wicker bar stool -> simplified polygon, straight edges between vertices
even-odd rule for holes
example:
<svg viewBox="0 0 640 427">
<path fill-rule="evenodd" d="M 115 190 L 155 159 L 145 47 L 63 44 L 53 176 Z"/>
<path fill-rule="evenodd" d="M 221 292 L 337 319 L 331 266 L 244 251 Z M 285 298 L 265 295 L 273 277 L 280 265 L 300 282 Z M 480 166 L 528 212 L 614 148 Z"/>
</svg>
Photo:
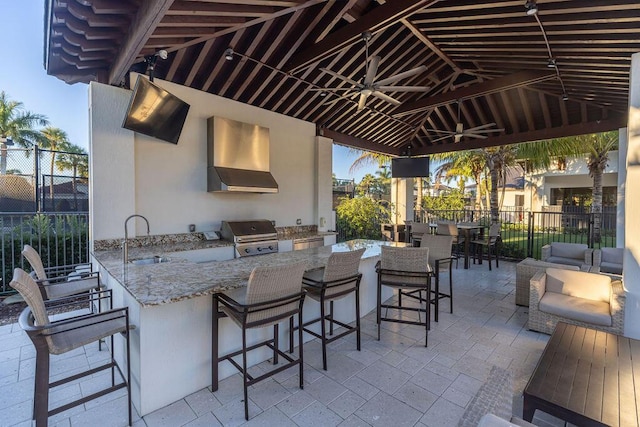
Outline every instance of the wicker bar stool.
<svg viewBox="0 0 640 427">
<path fill-rule="evenodd" d="M 91 264 L 82 264 L 59 266 L 45 268 L 39 254 L 34 248 L 25 243 L 21 254 L 27 259 L 35 275 L 36 282 L 40 288 L 44 299 L 52 299 L 70 296 L 100 289 L 99 277 L 97 272 L 91 272 Z"/>
<path fill-rule="evenodd" d="M 304 331 L 320 339 L 322 343 L 323 363 L 323 369 L 327 371 L 327 356 L 326 345 L 344 336 L 356 332 L 357 351 L 361 351 L 360 312 L 359 287 L 362 276 L 358 271 L 361 257 L 365 250 L 364 248 L 355 251 L 331 254 L 325 268 L 304 274 L 303 284 L 308 296 L 320 303 L 320 317 L 306 322 L 301 326 Z M 356 327 L 351 326 L 334 318 L 334 301 L 345 297 L 355 292 L 355 303 Z M 318 322 L 322 325 L 320 334 L 306 327 Z M 346 329 L 339 334 L 334 335 L 334 323 Z M 290 332 L 290 352 L 293 352 L 293 328 Z M 329 302 L 329 314 L 326 314 L 325 302 Z M 329 338 L 326 332 L 326 321 L 329 321 Z"/>
<path fill-rule="evenodd" d="M 434 320 L 438 322 L 439 304 L 439 300 L 445 298 L 449 298 L 450 308 L 450 313 L 453 313 L 452 269 L 452 247 L 454 236 L 444 235 L 425 235 L 421 241 L 421 247 L 425 247 L 429 248 L 429 263 L 435 277 L 435 288 L 433 292 L 434 296 L 432 302 L 434 305 Z M 448 268 L 449 282 L 449 294 L 440 291 L 440 275 L 442 267 Z"/>
<path fill-rule="evenodd" d="M 299 367 L 299 387 L 303 389 L 303 350 L 302 329 L 299 329 L 299 351 L 298 358 L 294 359 L 278 348 L 279 323 L 289 318 L 289 327 L 293 329 L 293 317 L 297 315 L 299 324 L 302 324 L 302 310 L 305 292 L 302 288 L 302 279 L 306 266 L 306 261 L 292 264 L 267 267 L 257 267 L 252 271 L 246 288 L 240 288 L 227 292 L 213 294 L 212 349 L 212 391 L 218 390 L 218 364 L 223 361 L 228 361 L 243 374 L 243 381 L 245 420 L 249 420 L 248 403 L 248 387 L 277 373 L 296 365 Z M 242 349 L 219 357 L 218 328 L 219 318 L 227 316 L 242 329 Z M 277 364 L 280 355 L 289 362 L 255 378 L 248 373 L 247 352 L 265 346 L 273 350 L 273 365 Z M 247 346 L 247 330 L 273 326 L 273 338 Z M 232 358 L 242 354 L 241 365 Z"/>
<path fill-rule="evenodd" d="M 132 425 L 130 383 L 129 317 L 127 307 L 100 312 L 69 317 L 56 321 L 50 321 L 47 309 L 77 302 L 78 297 L 44 301 L 39 286 L 30 275 L 21 269 L 16 267 L 11 285 L 23 296 L 28 305 L 20 315 L 19 323 L 31 340 L 36 350 L 34 401 L 33 417 L 37 427 L 46 426 L 49 417 L 122 388 L 127 389 L 128 425 Z M 50 382 L 50 355 L 62 354 L 111 336 L 111 357 L 105 364 Z M 111 369 L 111 385 L 93 393 L 49 410 L 49 389 L 95 374 L 106 369 Z M 113 336 L 119 333 L 125 336 L 127 372 L 125 376 L 113 357 L 114 342 Z M 86 294 L 86 298 L 93 300 L 106 297 L 110 298 L 109 291 L 102 290 L 98 293 Z M 119 372 L 122 381 L 116 384 L 115 377 L 115 369 Z"/>
<path fill-rule="evenodd" d="M 429 248 L 399 247 L 381 246 L 381 256 L 375 270 L 378 274 L 377 293 L 377 314 L 378 340 L 380 340 L 381 321 L 418 325 L 425 326 L 425 347 L 428 343 L 428 332 L 430 325 L 430 288 L 432 272 L 429 266 Z M 400 319 L 389 317 L 382 317 L 382 308 L 389 309 L 413 311 L 418 313 L 418 321 L 406 319 Z M 403 306 L 401 297 L 403 290 L 410 293 L 419 292 L 426 292 L 427 297 L 416 296 L 420 302 L 420 307 L 413 307 Z M 399 290 L 398 305 L 386 304 L 382 303 L 382 286 L 386 286 Z M 425 315 L 424 322 L 420 320 L 423 313 Z M 422 309 L 422 301 L 427 302 Z"/>
</svg>

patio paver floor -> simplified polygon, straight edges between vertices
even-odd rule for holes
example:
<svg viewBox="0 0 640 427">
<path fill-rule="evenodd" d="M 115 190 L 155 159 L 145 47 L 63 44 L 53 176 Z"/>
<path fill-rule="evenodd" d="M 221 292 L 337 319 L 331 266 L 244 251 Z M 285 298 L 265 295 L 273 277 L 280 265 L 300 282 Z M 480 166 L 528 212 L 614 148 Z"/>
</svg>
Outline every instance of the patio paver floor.
<svg viewBox="0 0 640 427">
<path fill-rule="evenodd" d="M 141 418 L 134 412 L 134 426 L 259 426 L 384 426 L 456 426 L 471 399 L 485 380 L 493 364 L 510 369 L 514 379 L 514 415 L 522 415 L 522 391 L 538 360 L 549 337 L 526 329 L 527 308 L 515 306 L 515 263 L 502 262 L 499 268 L 489 272 L 486 265 L 472 265 L 470 270 L 454 269 L 454 314 L 448 313 L 448 300 L 442 300 L 439 322 L 432 322 L 428 347 L 424 348 L 424 329 L 418 326 L 383 323 L 382 340 L 376 341 L 375 312 L 367 314 L 362 323 L 362 351 L 356 351 L 355 336 L 349 335 L 331 344 L 328 350 L 329 371 L 323 372 L 319 341 L 315 340 L 305 344 L 305 389 L 299 390 L 296 369 L 289 369 L 252 387 L 249 391 L 251 420 L 244 422 L 241 380 L 239 373 L 220 382 L 220 390 L 214 393 L 204 389 Z M 0 426 L 30 426 L 31 422 L 35 352 L 29 339 L 16 323 L 0 327 Z M 123 390 L 50 417 L 50 426 L 126 425 L 126 394 Z M 106 355 L 93 344 L 64 355 L 52 357 L 52 375 L 68 374 L 79 367 L 97 365 Z M 91 392 L 97 382 L 108 381 L 108 376 L 103 375 L 74 383 L 52 393 L 51 402 L 63 402 Z M 561 421 L 538 411 L 534 423 L 541 426 L 561 426 Z M 254 369 L 268 368 L 267 361 Z"/>
</svg>

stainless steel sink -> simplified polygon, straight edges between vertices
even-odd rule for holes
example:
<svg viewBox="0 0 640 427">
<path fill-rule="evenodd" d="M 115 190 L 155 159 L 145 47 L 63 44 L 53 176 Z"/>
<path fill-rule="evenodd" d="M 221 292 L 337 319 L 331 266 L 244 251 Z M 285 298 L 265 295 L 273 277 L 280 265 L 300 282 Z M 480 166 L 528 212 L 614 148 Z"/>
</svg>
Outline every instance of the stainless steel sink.
<svg viewBox="0 0 640 427">
<path fill-rule="evenodd" d="M 130 260 L 129 262 L 135 265 L 146 265 L 160 263 L 165 263 L 170 261 L 170 258 L 166 257 L 157 256 L 153 256 L 153 257 Z"/>
</svg>

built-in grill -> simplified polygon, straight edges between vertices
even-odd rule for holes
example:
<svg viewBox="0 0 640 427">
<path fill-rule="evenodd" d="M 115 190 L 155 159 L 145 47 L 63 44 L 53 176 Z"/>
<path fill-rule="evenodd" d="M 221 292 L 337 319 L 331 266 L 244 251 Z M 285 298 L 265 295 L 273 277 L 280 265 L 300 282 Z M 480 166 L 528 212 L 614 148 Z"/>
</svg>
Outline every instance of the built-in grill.
<svg viewBox="0 0 640 427">
<path fill-rule="evenodd" d="M 236 252 L 236 256 L 240 257 L 272 253 L 278 252 L 278 247 L 277 232 L 271 221 L 265 220 L 252 220 L 250 221 L 222 221 L 221 230 L 221 234 L 222 238 L 235 243 Z"/>
</svg>

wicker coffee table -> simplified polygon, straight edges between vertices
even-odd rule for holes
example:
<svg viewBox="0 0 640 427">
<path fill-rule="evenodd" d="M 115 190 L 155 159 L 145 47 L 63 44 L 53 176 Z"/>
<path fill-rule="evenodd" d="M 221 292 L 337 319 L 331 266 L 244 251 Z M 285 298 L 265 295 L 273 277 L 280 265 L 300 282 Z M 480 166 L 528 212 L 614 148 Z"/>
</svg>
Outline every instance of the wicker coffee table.
<svg viewBox="0 0 640 427">
<path fill-rule="evenodd" d="M 639 426 L 640 368 L 640 341 L 592 329 L 570 325 L 560 322 L 557 326 L 546 347 L 537 366 L 524 391 L 524 401 L 523 418 L 528 421 L 532 420 L 535 410 L 538 409 L 579 426 Z"/>
</svg>

